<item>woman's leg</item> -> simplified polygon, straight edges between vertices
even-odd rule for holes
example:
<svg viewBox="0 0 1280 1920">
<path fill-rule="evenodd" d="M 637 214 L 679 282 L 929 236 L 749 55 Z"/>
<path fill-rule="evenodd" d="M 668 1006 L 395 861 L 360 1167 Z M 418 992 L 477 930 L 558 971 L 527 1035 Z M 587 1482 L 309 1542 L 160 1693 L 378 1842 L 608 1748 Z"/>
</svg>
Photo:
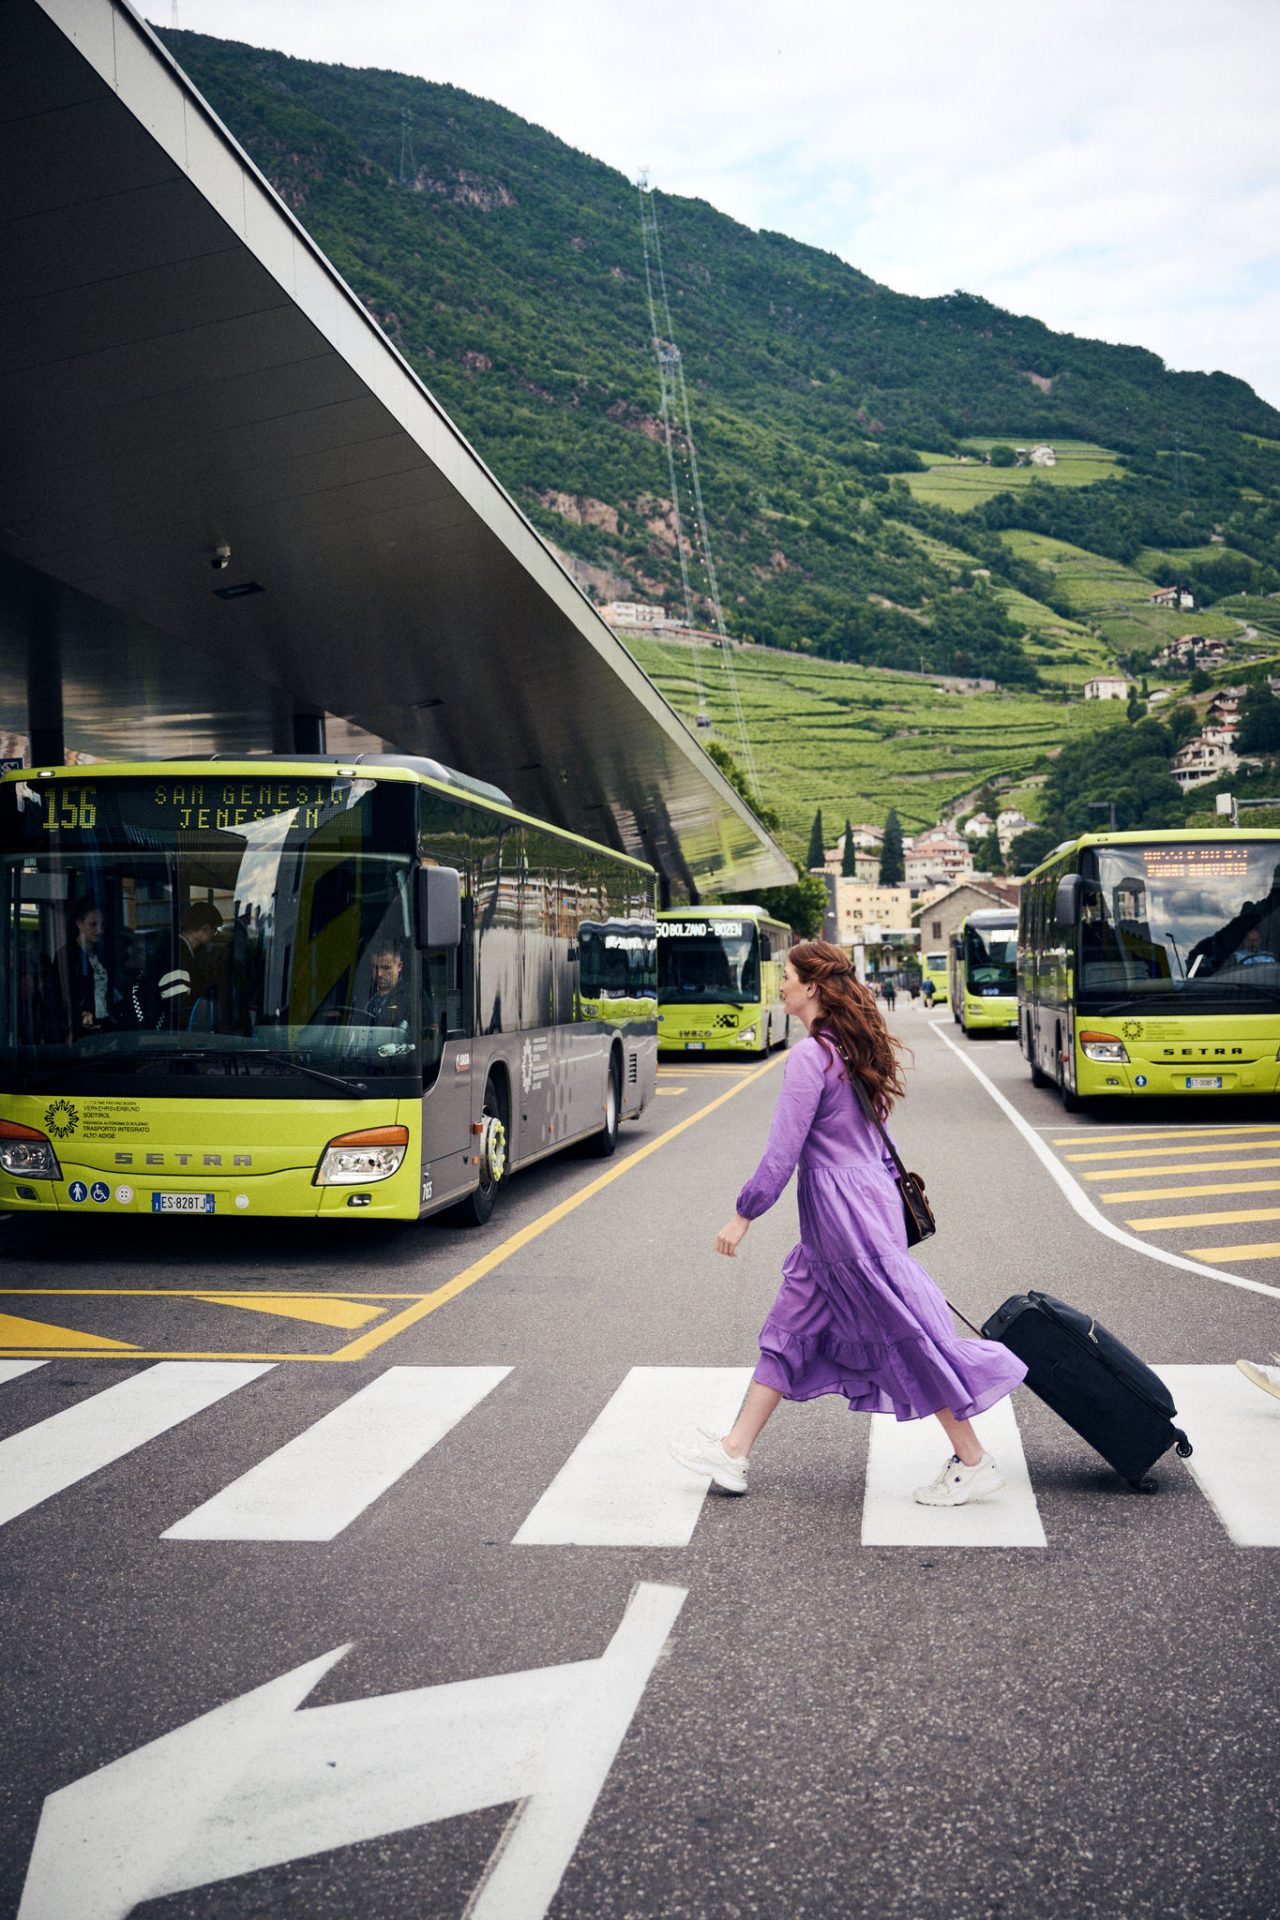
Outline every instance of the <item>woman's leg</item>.
<svg viewBox="0 0 1280 1920">
<path fill-rule="evenodd" d="M 746 1459 L 759 1434 L 783 1397 L 780 1392 L 753 1380 L 749 1385 L 743 1405 L 733 1426 L 721 1441 L 725 1451 L 732 1459 Z"/>
<path fill-rule="evenodd" d="M 965 1466 L 974 1466 L 978 1464 L 985 1450 L 970 1421 L 957 1419 L 949 1410 L 942 1410 L 936 1416 L 943 1427 L 954 1453 Z"/>
</svg>

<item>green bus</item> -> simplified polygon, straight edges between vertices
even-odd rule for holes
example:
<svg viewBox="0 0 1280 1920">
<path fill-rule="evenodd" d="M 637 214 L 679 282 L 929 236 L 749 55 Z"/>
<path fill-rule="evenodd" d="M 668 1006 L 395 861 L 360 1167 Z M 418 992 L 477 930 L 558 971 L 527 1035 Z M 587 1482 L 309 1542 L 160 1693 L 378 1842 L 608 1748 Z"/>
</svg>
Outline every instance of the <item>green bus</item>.
<svg viewBox="0 0 1280 1920">
<path fill-rule="evenodd" d="M 949 995 L 949 953 L 945 950 L 929 950 L 921 953 L 922 986 L 925 982 L 931 982 L 933 988 L 932 1003 L 934 1007 L 947 1005 Z"/>
<path fill-rule="evenodd" d="M 1014 1032 L 1018 1025 L 1017 970 L 1018 910 L 1011 907 L 978 910 L 968 915 L 951 940 L 949 987 L 953 1018 L 966 1033 L 982 1031 Z"/>
<path fill-rule="evenodd" d="M 361 755 L 37 769 L 0 779 L 0 1210 L 82 1215 L 131 1213 L 413 1219 L 447 1208 L 472 1225 L 487 1220 L 506 1175 L 574 1141 L 611 1154 L 621 1119 L 641 1113 L 657 1084 L 656 874 L 647 865 L 520 814 L 498 790 L 419 757 Z"/>
<path fill-rule="evenodd" d="M 763 1056 L 775 1045 L 786 1045 L 791 1025 L 781 1003 L 781 979 L 792 931 L 756 906 L 727 904 L 660 912 L 657 917 L 658 953 L 658 1045 L 660 1052 L 694 1052 L 722 1048 Z"/>
<path fill-rule="evenodd" d="M 1021 892 L 1018 957 L 1019 1040 L 1035 1084 L 1057 1084 L 1068 1111 L 1094 1097 L 1244 1094 L 1275 1095 L 1280 1085 L 1280 834 L 1256 830 L 1216 834 L 1131 832 L 1090 834 L 1062 845 L 1027 878 Z"/>
</svg>

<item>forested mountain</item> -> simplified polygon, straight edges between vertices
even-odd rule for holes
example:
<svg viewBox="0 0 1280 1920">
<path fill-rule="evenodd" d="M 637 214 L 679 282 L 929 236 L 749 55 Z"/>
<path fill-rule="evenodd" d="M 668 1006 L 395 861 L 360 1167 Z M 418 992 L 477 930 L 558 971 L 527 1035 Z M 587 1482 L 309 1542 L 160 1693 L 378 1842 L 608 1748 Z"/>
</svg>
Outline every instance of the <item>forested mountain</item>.
<svg viewBox="0 0 1280 1920">
<path fill-rule="evenodd" d="M 968 293 L 918 300 L 880 286 L 833 256 L 772 233 L 755 233 L 698 201 L 657 195 L 667 287 L 689 390 L 703 488 L 729 631 L 832 659 L 990 678 L 1005 686 L 1071 688 L 1120 653 L 1134 667 L 1188 620 L 1144 607 L 1157 577 L 1193 582 L 1198 606 L 1239 595 L 1209 617 L 1228 635 L 1279 625 L 1280 507 L 1280 414 L 1228 374 L 1171 373 L 1153 353 L 1061 335 Z M 569 556 L 595 595 L 679 602 L 679 571 L 644 274 L 638 190 L 626 178 L 491 102 L 396 73 L 320 65 L 201 35 L 160 29 L 177 59 L 536 525 Z M 1048 473 L 1006 466 L 1008 448 L 1046 441 L 1068 454 Z M 706 577 L 691 552 L 692 586 L 701 597 Z"/>
</svg>

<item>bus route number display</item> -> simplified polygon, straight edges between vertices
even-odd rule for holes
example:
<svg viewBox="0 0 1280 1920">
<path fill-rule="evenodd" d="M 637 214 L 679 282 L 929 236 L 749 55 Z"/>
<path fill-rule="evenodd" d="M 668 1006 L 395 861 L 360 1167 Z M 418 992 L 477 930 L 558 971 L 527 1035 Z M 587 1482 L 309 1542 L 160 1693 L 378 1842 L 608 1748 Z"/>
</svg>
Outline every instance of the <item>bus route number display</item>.
<svg viewBox="0 0 1280 1920">
<path fill-rule="evenodd" d="M 741 937 L 744 931 L 742 922 L 717 920 L 713 922 L 701 921 L 658 921 L 657 926 L 660 939 L 682 938 L 687 939 L 728 938 Z"/>
<path fill-rule="evenodd" d="M 225 831 L 297 810 L 303 827 L 318 827 L 326 810 L 344 805 L 350 788 L 329 780 L 241 779 L 178 781 L 114 782 L 105 790 L 111 805 L 128 824 L 140 829 L 190 831 Z M 41 796 L 44 812 L 41 825 L 44 832 L 91 832 L 98 826 L 99 789 L 89 784 L 56 783 L 46 787 Z"/>
<path fill-rule="evenodd" d="M 1144 876 L 1152 880 L 1175 881 L 1191 881 L 1221 877 L 1243 878 L 1248 876 L 1250 869 L 1248 848 L 1205 845 L 1144 849 L 1142 855 Z"/>
</svg>

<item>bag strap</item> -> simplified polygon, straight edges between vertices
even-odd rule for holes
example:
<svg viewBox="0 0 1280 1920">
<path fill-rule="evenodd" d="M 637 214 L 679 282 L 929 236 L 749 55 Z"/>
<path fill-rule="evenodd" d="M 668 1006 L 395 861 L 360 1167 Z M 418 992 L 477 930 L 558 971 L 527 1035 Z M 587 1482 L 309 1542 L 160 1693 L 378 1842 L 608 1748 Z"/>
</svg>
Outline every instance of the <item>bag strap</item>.
<svg viewBox="0 0 1280 1920">
<path fill-rule="evenodd" d="M 907 1171 L 889 1134 L 873 1105 L 861 1078 L 846 1057 L 842 1054 L 854 1093 L 864 1114 L 877 1131 L 895 1166 L 899 1180 L 907 1178 Z M 985 1337 L 979 1328 L 944 1295 L 944 1300 L 954 1315 L 979 1338 Z"/>
</svg>

